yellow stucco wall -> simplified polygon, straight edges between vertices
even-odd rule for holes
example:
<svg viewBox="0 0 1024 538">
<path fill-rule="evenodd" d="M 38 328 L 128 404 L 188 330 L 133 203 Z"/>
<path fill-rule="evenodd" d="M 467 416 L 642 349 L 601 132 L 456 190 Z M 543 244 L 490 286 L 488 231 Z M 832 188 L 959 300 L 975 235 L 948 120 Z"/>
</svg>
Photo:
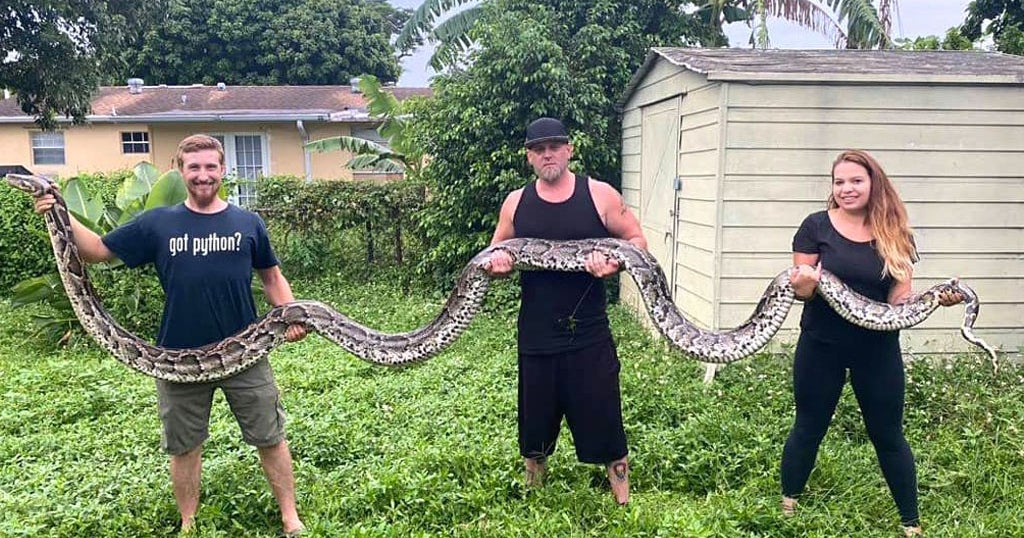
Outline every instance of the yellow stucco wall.
<svg viewBox="0 0 1024 538">
<path fill-rule="evenodd" d="M 64 127 L 65 165 L 37 165 L 33 163 L 30 132 L 39 130 L 30 125 L 0 124 L 0 165 L 21 165 L 35 173 L 51 176 L 69 177 L 81 173 L 105 172 L 121 169 L 129 169 L 142 160 L 150 161 L 163 171 L 174 166 L 173 160 L 177 145 L 185 137 L 196 133 L 219 134 L 262 134 L 266 139 L 267 173 L 275 175 L 306 176 L 302 137 L 295 122 L 235 123 L 204 123 L 98 124 Z M 354 173 L 343 166 L 352 156 L 346 152 L 310 154 L 311 174 L 313 178 L 352 179 Z M 150 154 L 122 154 L 121 149 L 121 131 L 147 131 L 150 138 Z M 311 140 L 352 134 L 351 125 L 343 123 L 305 122 L 304 126 Z M 370 123 L 356 128 L 371 128 Z"/>
<path fill-rule="evenodd" d="M 96 124 L 66 128 L 61 131 L 64 135 L 65 164 L 61 165 L 34 164 L 31 141 L 31 133 L 40 131 L 34 125 L 0 124 L 0 165 L 20 165 L 38 174 L 67 177 L 82 173 L 89 173 L 131 168 L 140 161 L 151 161 L 153 157 L 151 144 L 151 153 L 122 154 L 121 133 L 131 131 L 150 131 L 146 124 Z"/>
</svg>

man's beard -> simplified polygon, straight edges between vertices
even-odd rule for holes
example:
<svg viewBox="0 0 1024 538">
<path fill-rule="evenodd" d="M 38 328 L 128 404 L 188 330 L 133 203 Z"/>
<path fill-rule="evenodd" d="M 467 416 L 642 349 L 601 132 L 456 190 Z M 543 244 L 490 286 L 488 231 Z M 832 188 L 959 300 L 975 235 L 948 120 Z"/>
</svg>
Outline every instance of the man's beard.
<svg viewBox="0 0 1024 538">
<path fill-rule="evenodd" d="M 209 183 L 201 186 L 197 185 L 190 185 L 189 193 L 194 202 L 202 207 L 206 207 L 215 202 L 217 197 L 218 197 L 220 184 L 217 182 L 215 183 Z M 207 192 L 200 192 L 200 189 L 206 190 L 209 189 Z M 209 188 L 215 186 L 214 190 Z"/>
<path fill-rule="evenodd" d="M 551 183 L 557 180 L 561 176 L 564 171 L 564 169 L 557 166 L 550 167 L 542 167 L 537 176 L 542 180 L 546 182 Z"/>
</svg>

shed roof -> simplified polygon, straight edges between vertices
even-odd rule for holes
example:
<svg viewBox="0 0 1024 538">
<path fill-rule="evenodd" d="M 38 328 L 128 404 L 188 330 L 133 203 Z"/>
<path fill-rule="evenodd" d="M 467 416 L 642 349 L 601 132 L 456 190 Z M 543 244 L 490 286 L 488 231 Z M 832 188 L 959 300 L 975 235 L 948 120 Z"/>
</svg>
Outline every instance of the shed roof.
<svg viewBox="0 0 1024 538">
<path fill-rule="evenodd" d="M 331 121 L 365 121 L 369 119 L 365 95 L 352 91 L 352 86 L 226 86 L 222 87 L 198 85 L 188 86 L 144 86 L 140 93 L 132 93 L 127 86 L 114 86 L 100 87 L 91 100 L 92 113 L 87 118 L 95 122 L 211 121 L 260 121 L 301 119 Z M 0 122 L 32 122 L 34 118 L 23 113 L 13 97 L 0 101 Z M 392 93 L 400 100 L 414 96 L 430 96 L 431 88 L 411 88 L 389 87 L 384 90 Z"/>
<path fill-rule="evenodd" d="M 708 80 L 754 83 L 874 83 L 897 84 L 1011 84 L 1024 85 L 1024 57 L 984 51 L 918 51 L 829 49 L 813 50 L 774 50 L 723 48 L 708 49 L 675 47 L 658 47 L 650 50 L 644 63 L 631 80 L 619 104 L 624 105 L 638 84 L 657 61 L 663 59 L 675 65 L 707 76 Z"/>
</svg>

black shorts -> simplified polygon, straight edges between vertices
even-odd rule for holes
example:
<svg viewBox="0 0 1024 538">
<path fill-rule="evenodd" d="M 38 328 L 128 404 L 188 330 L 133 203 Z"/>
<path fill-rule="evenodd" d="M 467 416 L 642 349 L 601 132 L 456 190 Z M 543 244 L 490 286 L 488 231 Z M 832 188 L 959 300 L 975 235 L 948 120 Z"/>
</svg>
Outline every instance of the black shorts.
<svg viewBox="0 0 1024 538">
<path fill-rule="evenodd" d="M 625 457 L 628 452 L 621 411 L 619 377 L 620 365 L 613 340 L 607 339 L 580 350 L 550 355 L 519 354 L 518 417 L 520 454 L 527 458 L 545 458 L 554 452 L 563 415 L 574 439 L 579 462 L 607 464 Z"/>
</svg>

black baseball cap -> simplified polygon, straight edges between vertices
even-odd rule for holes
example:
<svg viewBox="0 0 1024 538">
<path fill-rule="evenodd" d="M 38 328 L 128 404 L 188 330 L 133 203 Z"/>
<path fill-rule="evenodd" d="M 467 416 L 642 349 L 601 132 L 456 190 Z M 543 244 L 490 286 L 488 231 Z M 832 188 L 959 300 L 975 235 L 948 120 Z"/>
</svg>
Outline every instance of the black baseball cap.
<svg viewBox="0 0 1024 538">
<path fill-rule="evenodd" d="M 549 117 L 542 117 L 532 122 L 527 126 L 524 146 L 528 148 L 540 143 L 549 142 L 556 142 L 569 143 L 569 138 L 565 128 L 561 121 L 557 119 Z"/>
</svg>

